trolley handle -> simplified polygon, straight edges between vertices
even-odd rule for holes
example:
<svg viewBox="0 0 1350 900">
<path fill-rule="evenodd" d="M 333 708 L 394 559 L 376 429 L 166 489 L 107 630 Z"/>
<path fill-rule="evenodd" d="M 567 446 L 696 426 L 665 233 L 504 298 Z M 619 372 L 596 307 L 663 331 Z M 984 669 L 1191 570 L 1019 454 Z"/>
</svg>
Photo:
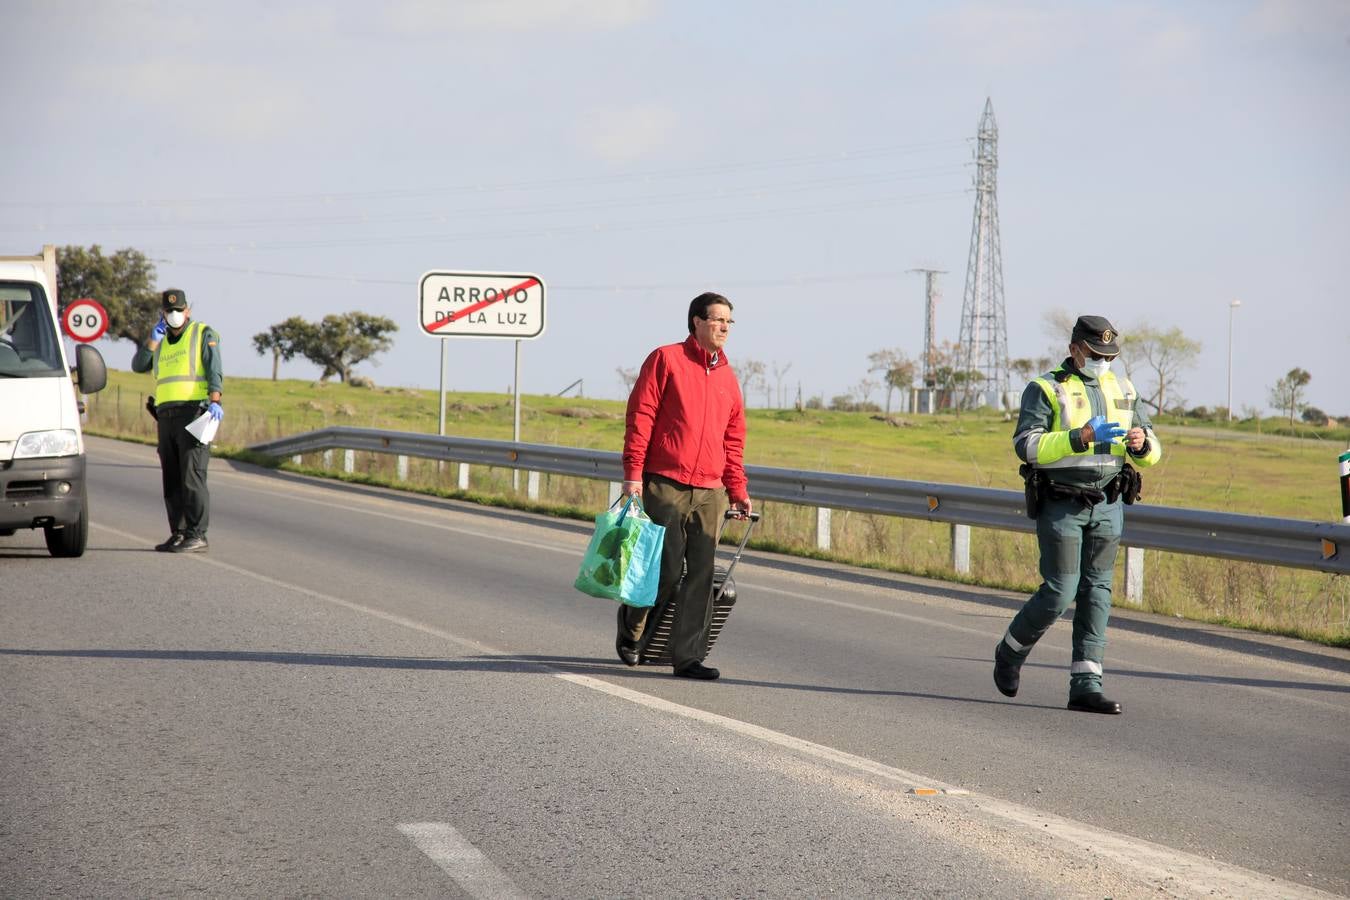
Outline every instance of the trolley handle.
<svg viewBox="0 0 1350 900">
<path fill-rule="evenodd" d="M 760 517 L 759 512 L 752 512 L 747 515 L 738 513 L 735 509 L 730 509 L 725 513 L 722 527 L 719 531 L 717 543 L 721 544 L 721 533 L 730 521 L 739 520 L 746 522 L 746 526 L 727 567 L 723 587 L 729 581 L 732 573 L 743 552 Z"/>
</svg>

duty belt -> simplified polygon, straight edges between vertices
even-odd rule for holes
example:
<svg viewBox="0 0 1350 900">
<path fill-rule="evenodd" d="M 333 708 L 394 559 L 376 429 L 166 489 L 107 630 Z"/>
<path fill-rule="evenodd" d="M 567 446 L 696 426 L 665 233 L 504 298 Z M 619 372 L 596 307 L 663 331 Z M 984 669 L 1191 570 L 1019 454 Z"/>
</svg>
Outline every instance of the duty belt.
<svg viewBox="0 0 1350 900">
<path fill-rule="evenodd" d="M 1106 501 L 1107 496 L 1104 491 L 1094 488 L 1074 486 L 1055 482 L 1049 479 L 1045 480 L 1045 490 L 1048 496 L 1055 499 L 1073 499 L 1081 502 L 1090 508 L 1099 503 Z"/>
</svg>

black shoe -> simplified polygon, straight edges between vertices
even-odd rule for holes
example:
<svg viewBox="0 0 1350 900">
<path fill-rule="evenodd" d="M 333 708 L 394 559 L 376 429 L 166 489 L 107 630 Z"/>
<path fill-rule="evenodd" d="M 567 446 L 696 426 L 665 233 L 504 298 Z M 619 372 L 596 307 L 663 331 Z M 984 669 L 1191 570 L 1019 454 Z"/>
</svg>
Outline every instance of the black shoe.
<svg viewBox="0 0 1350 900">
<path fill-rule="evenodd" d="M 169 552 L 179 553 L 194 552 L 205 552 L 208 548 L 208 543 L 204 535 L 186 535 L 181 541 L 171 547 Z"/>
<path fill-rule="evenodd" d="M 1121 714 L 1123 711 L 1120 703 L 1107 698 L 1100 692 L 1085 694 L 1070 698 L 1066 707 L 1070 710 L 1115 715 Z"/>
<path fill-rule="evenodd" d="M 1004 695 L 1008 697 L 1016 697 L 1020 684 L 1020 670 L 1021 664 L 1010 659 L 1005 653 L 1004 643 L 1001 639 L 994 654 L 994 663 L 993 678 L 997 689 Z"/>
<path fill-rule="evenodd" d="M 705 666 L 699 660 L 675 669 L 673 674 L 677 677 L 705 680 L 716 680 L 720 674 L 718 669 Z"/>
<path fill-rule="evenodd" d="M 181 532 L 176 531 L 165 541 L 155 546 L 155 550 L 161 552 L 172 552 L 176 546 L 184 540 L 185 535 Z"/>
</svg>

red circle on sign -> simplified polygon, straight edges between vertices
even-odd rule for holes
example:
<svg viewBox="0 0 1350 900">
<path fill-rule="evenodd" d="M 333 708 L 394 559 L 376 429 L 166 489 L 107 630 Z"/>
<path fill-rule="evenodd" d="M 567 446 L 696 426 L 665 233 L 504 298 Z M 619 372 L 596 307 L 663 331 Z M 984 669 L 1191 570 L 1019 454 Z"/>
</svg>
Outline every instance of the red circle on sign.
<svg viewBox="0 0 1350 900">
<path fill-rule="evenodd" d="M 86 343 L 96 341 L 104 335 L 108 328 L 108 317 L 105 309 L 96 300 L 89 298 L 82 298 L 74 301 L 66 307 L 62 317 L 62 325 L 67 335 L 77 342 Z"/>
</svg>

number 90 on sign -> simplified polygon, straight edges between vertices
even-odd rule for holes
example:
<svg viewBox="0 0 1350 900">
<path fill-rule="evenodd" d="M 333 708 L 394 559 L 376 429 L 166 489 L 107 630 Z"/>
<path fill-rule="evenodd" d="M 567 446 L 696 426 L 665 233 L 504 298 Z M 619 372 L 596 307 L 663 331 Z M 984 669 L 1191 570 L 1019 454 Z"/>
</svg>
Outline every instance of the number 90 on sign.
<svg viewBox="0 0 1350 900">
<path fill-rule="evenodd" d="M 65 308 L 62 318 L 62 324 L 67 335 L 77 342 L 86 343 L 98 340 L 106 333 L 108 326 L 108 318 L 103 306 L 93 299 L 83 298 L 75 301 Z"/>
</svg>

